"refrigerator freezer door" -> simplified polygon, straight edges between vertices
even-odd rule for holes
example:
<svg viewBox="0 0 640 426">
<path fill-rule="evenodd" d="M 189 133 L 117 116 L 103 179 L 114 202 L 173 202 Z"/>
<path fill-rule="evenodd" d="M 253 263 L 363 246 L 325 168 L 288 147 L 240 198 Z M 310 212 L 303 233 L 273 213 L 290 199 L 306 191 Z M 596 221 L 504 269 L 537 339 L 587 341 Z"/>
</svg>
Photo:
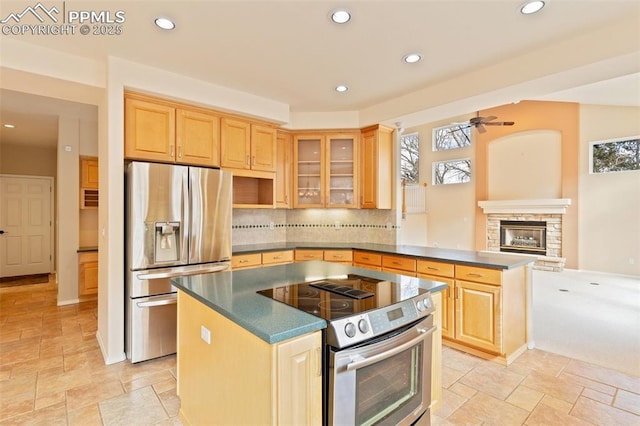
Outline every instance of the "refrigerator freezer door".
<svg viewBox="0 0 640 426">
<path fill-rule="evenodd" d="M 191 231 L 189 241 L 189 264 L 225 261 L 231 259 L 232 195 L 232 173 L 215 169 L 209 169 L 194 167 L 190 167 L 189 172 L 191 225 Z"/>
<path fill-rule="evenodd" d="M 165 295 L 133 299 L 128 299 L 127 313 L 130 322 L 127 335 L 127 357 L 134 363 L 166 355 L 176 353 L 177 294 L 171 294 Z"/>
<path fill-rule="evenodd" d="M 188 190 L 188 167 L 175 165 L 138 162 L 131 162 L 127 168 L 127 266 L 129 270 L 134 270 L 181 265 L 187 264 L 188 258 L 187 246 L 189 233 L 188 212 L 189 205 L 186 201 Z"/>
</svg>

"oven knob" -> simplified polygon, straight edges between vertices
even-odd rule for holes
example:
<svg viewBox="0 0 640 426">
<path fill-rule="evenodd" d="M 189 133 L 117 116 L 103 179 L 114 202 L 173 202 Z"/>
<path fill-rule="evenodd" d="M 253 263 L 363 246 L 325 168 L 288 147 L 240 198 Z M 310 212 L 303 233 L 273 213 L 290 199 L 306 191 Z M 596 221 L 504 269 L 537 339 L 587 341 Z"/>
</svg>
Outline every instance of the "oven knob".
<svg viewBox="0 0 640 426">
<path fill-rule="evenodd" d="M 430 298 L 425 298 L 423 302 L 425 307 L 426 308 L 428 309 L 432 307 L 432 303 Z"/>
<path fill-rule="evenodd" d="M 369 326 L 366 320 L 365 319 L 361 319 L 358 323 L 358 327 L 361 332 L 366 334 L 369 330 Z"/>
<path fill-rule="evenodd" d="M 417 306 L 417 310 L 420 312 L 424 311 L 425 307 L 424 308 L 423 301 L 421 300 L 419 301 L 417 301 L 416 306 Z"/>
<path fill-rule="evenodd" d="M 355 336 L 356 334 L 356 326 L 352 323 L 350 322 L 345 325 L 345 329 L 344 330 L 346 335 L 351 338 Z"/>
</svg>

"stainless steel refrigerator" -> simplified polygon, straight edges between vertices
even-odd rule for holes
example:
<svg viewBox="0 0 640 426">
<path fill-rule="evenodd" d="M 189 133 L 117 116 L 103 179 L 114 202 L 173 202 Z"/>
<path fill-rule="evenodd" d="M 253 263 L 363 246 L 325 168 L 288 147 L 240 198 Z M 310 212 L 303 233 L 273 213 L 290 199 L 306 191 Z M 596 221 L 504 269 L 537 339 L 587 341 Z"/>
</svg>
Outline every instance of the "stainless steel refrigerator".
<svg viewBox="0 0 640 426">
<path fill-rule="evenodd" d="M 126 310 L 126 356 L 134 363 L 170 354 L 176 353 L 176 337 L 177 299 L 176 290 L 169 281 L 172 277 L 221 271 L 229 268 L 231 255 L 232 191 L 232 174 L 218 169 L 133 161 L 128 164 L 126 170 Z"/>
</svg>

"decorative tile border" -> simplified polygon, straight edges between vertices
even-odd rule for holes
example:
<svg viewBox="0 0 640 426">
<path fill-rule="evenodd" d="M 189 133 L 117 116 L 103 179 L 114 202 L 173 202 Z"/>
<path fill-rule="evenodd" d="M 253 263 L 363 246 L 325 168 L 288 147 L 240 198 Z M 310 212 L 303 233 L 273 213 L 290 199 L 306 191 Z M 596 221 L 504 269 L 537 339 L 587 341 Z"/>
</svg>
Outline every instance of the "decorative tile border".
<svg viewBox="0 0 640 426">
<path fill-rule="evenodd" d="M 342 222 L 338 228 L 336 228 L 335 224 L 321 223 L 312 224 L 310 223 L 289 223 L 285 224 L 273 224 L 273 229 L 280 228 L 328 228 L 333 229 L 352 228 L 385 229 L 387 229 L 387 225 L 375 224 L 342 224 Z M 252 224 L 248 225 L 233 225 L 231 229 L 271 229 L 272 225 L 270 224 Z M 396 225 L 392 225 L 391 229 L 396 231 L 400 227 Z"/>
</svg>

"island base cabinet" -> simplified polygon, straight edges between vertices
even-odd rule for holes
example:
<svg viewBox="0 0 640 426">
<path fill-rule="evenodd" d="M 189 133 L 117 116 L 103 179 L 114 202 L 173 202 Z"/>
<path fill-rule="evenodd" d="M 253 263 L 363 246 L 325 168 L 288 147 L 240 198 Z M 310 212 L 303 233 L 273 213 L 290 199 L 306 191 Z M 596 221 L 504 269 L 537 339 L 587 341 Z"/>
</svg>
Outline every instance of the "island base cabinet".
<svg viewBox="0 0 640 426">
<path fill-rule="evenodd" d="M 274 344 L 269 344 L 184 292 L 178 291 L 178 309 L 177 392 L 181 400 L 180 419 L 186 424 L 194 425 L 209 424 L 303 424 L 308 425 L 321 424 L 321 336 L 319 331 Z"/>
</svg>

